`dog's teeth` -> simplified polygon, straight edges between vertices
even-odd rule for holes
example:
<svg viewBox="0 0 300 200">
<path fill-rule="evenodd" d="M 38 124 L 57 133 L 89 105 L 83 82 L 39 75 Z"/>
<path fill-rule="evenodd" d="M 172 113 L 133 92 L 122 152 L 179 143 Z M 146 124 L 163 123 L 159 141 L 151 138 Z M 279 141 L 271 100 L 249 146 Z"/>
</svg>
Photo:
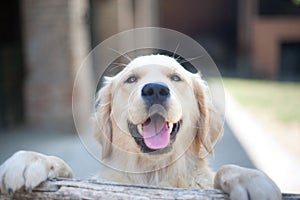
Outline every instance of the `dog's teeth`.
<svg viewBox="0 0 300 200">
<path fill-rule="evenodd" d="M 168 123 L 168 130 L 170 134 L 172 132 L 173 124 L 172 123 Z"/>
<path fill-rule="evenodd" d="M 142 134 L 142 125 L 140 123 L 137 127 L 140 134 L 141 132 Z"/>
</svg>

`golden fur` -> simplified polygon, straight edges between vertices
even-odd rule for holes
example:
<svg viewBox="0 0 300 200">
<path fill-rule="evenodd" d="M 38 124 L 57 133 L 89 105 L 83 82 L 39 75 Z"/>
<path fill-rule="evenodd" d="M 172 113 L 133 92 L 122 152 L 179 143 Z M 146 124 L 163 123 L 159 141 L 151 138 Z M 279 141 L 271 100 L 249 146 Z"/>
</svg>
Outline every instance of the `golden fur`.
<svg viewBox="0 0 300 200">
<path fill-rule="evenodd" d="M 96 114 L 96 118 L 98 125 L 96 136 L 102 146 L 102 158 L 104 162 L 115 167 L 122 166 L 122 172 L 114 172 L 114 170 L 106 169 L 107 171 L 102 173 L 105 179 L 121 182 L 179 187 L 189 187 L 212 188 L 213 176 L 207 165 L 207 160 L 199 155 L 206 155 L 206 152 L 213 153 L 212 149 L 217 140 L 222 134 L 222 119 L 215 114 L 209 95 L 208 87 L 199 74 L 193 74 L 184 69 L 175 59 L 161 55 L 152 55 L 137 58 L 130 63 L 124 70 L 114 77 L 106 80 L 106 85 L 100 90 L 99 95 L 100 106 Z M 172 95 L 168 101 L 168 108 L 166 115 L 167 120 L 174 123 L 182 119 L 182 125 L 178 133 L 171 152 L 164 154 L 150 155 L 140 152 L 140 149 L 129 132 L 127 125 L 127 119 L 136 124 L 140 124 L 147 119 L 147 111 L 143 100 L 140 94 L 141 89 L 145 84 L 153 82 L 165 83 L 170 89 Z M 129 84 L 125 82 L 131 75 L 138 76 L 138 81 Z M 175 74 L 181 77 L 181 81 L 173 81 L 169 78 Z"/>
<path fill-rule="evenodd" d="M 281 200 L 281 192 L 274 182 L 262 172 L 258 170 L 244 168 L 232 165 L 226 165 L 220 168 L 215 176 L 209 168 L 205 157 L 209 153 L 213 154 L 213 146 L 222 134 L 222 121 L 219 115 L 214 111 L 207 85 L 201 78 L 199 74 L 193 74 L 185 70 L 175 59 L 160 55 L 136 57 L 126 68 L 113 78 L 107 78 L 105 86 L 100 90 L 97 101 L 100 102 L 95 115 L 96 125 L 96 138 L 102 147 L 102 159 L 107 166 L 97 178 L 126 183 L 163 186 L 209 189 L 215 188 L 220 189 L 229 194 L 231 199 L 251 200 L 258 199 L 265 200 L 270 199 Z M 12 193 L 23 187 L 29 191 L 49 178 L 62 177 L 73 177 L 72 169 L 62 160 L 58 158 L 28 151 L 21 151 L 14 154 L 0 166 L 0 191 L 4 193 Z M 139 127 L 142 122 L 142 129 L 151 115 L 157 113 L 164 118 L 164 128 L 168 127 L 168 132 L 176 136 L 176 140 L 168 143 L 173 148 L 155 153 L 145 152 L 141 145 L 134 138 L 132 132 L 138 130 L 130 128 L 132 123 L 134 127 Z M 168 96 L 163 104 L 147 107 L 141 96 L 141 91 L 144 85 L 152 82 L 160 83 L 169 88 Z M 155 132 L 157 124 L 150 119 L 150 123 L 155 124 Z M 156 136 L 161 137 L 161 131 Z"/>
</svg>

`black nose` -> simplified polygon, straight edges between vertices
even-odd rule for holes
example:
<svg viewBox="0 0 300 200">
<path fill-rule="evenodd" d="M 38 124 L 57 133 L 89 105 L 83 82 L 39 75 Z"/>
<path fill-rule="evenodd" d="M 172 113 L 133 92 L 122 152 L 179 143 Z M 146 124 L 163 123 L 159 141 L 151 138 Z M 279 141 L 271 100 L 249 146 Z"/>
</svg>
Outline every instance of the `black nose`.
<svg viewBox="0 0 300 200">
<path fill-rule="evenodd" d="M 146 84 L 142 89 L 142 97 L 146 100 L 151 104 L 158 104 L 163 103 L 166 99 L 170 97 L 170 92 L 168 87 L 167 86 L 160 83 L 148 83 L 150 84 Z"/>
</svg>

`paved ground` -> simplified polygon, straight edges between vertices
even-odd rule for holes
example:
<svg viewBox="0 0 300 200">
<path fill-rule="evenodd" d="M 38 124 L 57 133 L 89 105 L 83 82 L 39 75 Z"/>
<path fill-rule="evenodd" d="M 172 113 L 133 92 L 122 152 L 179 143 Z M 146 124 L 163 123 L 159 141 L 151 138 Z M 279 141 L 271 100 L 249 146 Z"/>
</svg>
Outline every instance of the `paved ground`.
<svg viewBox="0 0 300 200">
<path fill-rule="evenodd" d="M 244 149 L 236 138 L 231 129 L 228 125 L 229 124 L 225 123 L 224 130 L 224 135 L 218 143 L 216 144 L 215 149 L 215 155 L 212 157 L 210 157 L 211 168 L 215 170 L 215 171 L 221 166 L 225 164 L 234 164 L 245 167 L 254 168 L 256 168 L 255 167 L 250 159 Z"/>
<path fill-rule="evenodd" d="M 300 159 L 279 142 L 272 132 L 261 122 L 257 120 L 256 116 L 250 113 L 242 107 L 227 93 L 226 96 L 226 106 L 228 123 L 233 130 L 238 141 L 240 141 L 252 161 L 258 169 L 262 170 L 278 184 L 282 192 L 291 193 L 300 193 Z"/>
<path fill-rule="evenodd" d="M 101 170 L 101 164 L 89 154 L 80 141 L 76 134 L 64 133 L 59 133 L 51 131 L 35 131 L 22 129 L 1 133 L 0 136 L 0 163 L 4 162 L 10 155 L 19 150 L 30 150 L 51 155 L 55 155 L 60 157 L 66 161 L 71 166 L 74 171 L 76 178 L 88 178 L 95 174 Z M 236 164 L 247 167 L 254 167 L 243 149 L 234 136 L 229 127 L 225 124 L 225 134 L 221 141 L 216 145 L 214 157 L 210 157 L 211 163 L 211 167 L 216 171 L 222 164 Z"/>
</svg>

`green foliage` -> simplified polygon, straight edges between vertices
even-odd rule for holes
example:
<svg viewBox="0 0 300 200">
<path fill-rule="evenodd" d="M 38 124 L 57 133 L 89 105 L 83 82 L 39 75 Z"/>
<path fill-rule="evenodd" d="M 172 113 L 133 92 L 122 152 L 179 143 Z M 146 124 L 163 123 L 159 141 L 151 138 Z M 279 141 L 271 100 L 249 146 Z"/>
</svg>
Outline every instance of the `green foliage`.
<svg viewBox="0 0 300 200">
<path fill-rule="evenodd" d="M 292 0 L 292 3 L 297 6 L 300 6 L 300 0 Z"/>
<path fill-rule="evenodd" d="M 252 109 L 261 113 L 269 115 L 283 123 L 300 123 L 300 83 L 289 83 L 285 82 L 265 81 L 256 80 L 238 79 L 226 79 L 225 77 L 224 81 L 225 89 L 227 89 L 240 104 L 245 106 L 250 109 Z"/>
</svg>

